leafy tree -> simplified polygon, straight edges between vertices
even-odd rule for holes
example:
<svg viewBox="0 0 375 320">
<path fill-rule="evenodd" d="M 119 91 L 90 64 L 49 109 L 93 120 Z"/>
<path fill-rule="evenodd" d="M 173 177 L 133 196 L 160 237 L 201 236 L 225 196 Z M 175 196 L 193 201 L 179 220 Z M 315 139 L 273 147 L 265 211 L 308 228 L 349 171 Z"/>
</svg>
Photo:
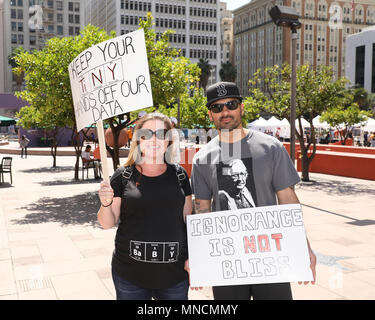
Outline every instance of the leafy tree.
<svg viewBox="0 0 375 320">
<path fill-rule="evenodd" d="M 201 58 L 198 63 L 199 68 L 201 69 L 201 73 L 199 83 L 200 88 L 203 88 L 205 92 L 206 90 L 207 84 L 211 73 L 212 67 L 207 59 L 203 59 Z"/>
<path fill-rule="evenodd" d="M 356 102 L 361 110 L 366 110 L 369 108 L 368 101 L 368 96 L 369 96 L 368 92 L 364 88 L 359 86 L 360 87 L 355 87 L 351 89 L 351 94 L 352 92 L 354 102 Z"/>
<path fill-rule="evenodd" d="M 20 54 L 24 53 L 25 51 L 23 47 L 15 47 L 12 51 L 10 55 L 8 57 L 8 62 L 10 66 L 14 69 L 18 67 L 17 60 L 16 62 L 16 57 Z M 14 73 L 14 75 L 18 91 L 19 89 L 20 91 L 24 80 L 24 73 L 22 72 L 18 72 L 20 73 Z"/>
<path fill-rule="evenodd" d="M 372 113 L 367 111 L 361 110 L 360 109 L 357 103 L 351 103 L 348 107 L 340 106 L 330 108 L 322 113 L 321 117 L 322 121 L 325 121 L 338 130 L 340 137 L 341 144 L 345 145 L 348 138 L 351 134 L 353 130 L 355 124 L 366 122 Z M 349 103 L 351 99 L 352 100 L 349 96 Z"/>
<path fill-rule="evenodd" d="M 110 35 L 94 26 L 88 24 L 78 37 L 55 38 L 49 39 L 43 49 L 39 51 L 36 50 L 31 53 L 26 52 L 18 54 L 15 58 L 18 66 L 13 70 L 19 74 L 25 72 L 26 87 L 24 91 L 15 93 L 16 95 L 29 103 L 29 106 L 24 107 L 20 113 L 21 119 L 25 117 L 32 117 L 32 122 L 38 123 L 40 127 L 68 127 L 72 129 L 72 143 L 75 149 L 76 156 L 75 171 L 74 179 L 78 180 L 79 165 L 82 148 L 82 135 L 77 130 L 75 122 L 75 116 L 71 91 L 68 67 L 77 55 L 86 49 L 96 44 L 110 39 L 114 34 Z M 30 108 L 30 110 L 26 111 L 24 108 Z M 24 119 L 25 123 L 29 121 Z"/>
<path fill-rule="evenodd" d="M 368 96 L 368 110 L 372 111 L 374 115 L 375 113 L 375 93 L 370 93 Z"/>
<path fill-rule="evenodd" d="M 33 106 L 28 106 L 30 107 L 25 107 L 20 110 L 17 116 L 20 117 L 19 124 L 26 129 L 37 128 L 42 128 L 44 129 L 48 139 L 52 158 L 53 158 L 53 162 L 52 166 L 55 167 L 57 166 L 57 148 L 59 140 L 59 134 L 61 130 L 65 125 L 61 118 L 55 118 L 55 114 L 48 114 L 37 109 Z"/>
<path fill-rule="evenodd" d="M 223 63 L 222 62 L 222 66 L 220 70 L 219 69 L 219 74 L 222 81 L 233 82 L 235 82 L 237 74 L 237 70 L 235 66 L 233 66 L 231 62 L 227 61 L 229 62 Z"/>
<path fill-rule="evenodd" d="M 146 20 L 140 20 L 139 26 L 144 29 L 149 68 L 150 73 L 154 107 L 157 108 L 161 105 L 169 105 L 175 102 L 177 98 L 183 94 L 199 81 L 200 70 L 197 65 L 192 63 L 188 58 L 180 55 L 180 50 L 171 47 L 169 41 L 169 35 L 175 32 L 172 30 L 167 30 L 157 39 L 155 30 L 153 28 L 153 17 L 149 12 Z"/>
<path fill-rule="evenodd" d="M 169 41 L 169 35 L 175 32 L 172 30 L 167 30 L 157 39 L 155 30 L 152 28 L 153 24 L 153 19 L 151 13 L 148 13 L 146 20 L 140 19 L 139 23 L 140 27 L 144 29 L 146 46 L 154 106 L 143 110 L 147 112 L 151 112 L 164 106 L 173 105 L 177 99 L 182 96 L 189 90 L 190 90 L 199 79 L 200 71 L 197 65 L 191 63 L 189 59 L 180 55 L 180 51 L 171 47 Z M 137 119 L 139 111 L 126 114 L 126 119 L 122 116 L 109 119 L 108 121 L 114 135 L 114 148 L 107 147 L 112 156 L 114 168 L 118 166 L 119 162 L 118 149 L 118 137 L 121 130 L 131 124 Z"/>
<path fill-rule="evenodd" d="M 68 66 L 79 53 L 94 45 L 107 40 L 115 36 L 114 31 L 109 36 L 104 30 L 100 30 L 96 27 L 89 25 L 82 31 L 80 36 L 74 37 L 50 39 L 43 50 L 30 53 L 23 53 L 17 56 L 16 60 L 19 66 L 16 71 L 20 73 L 25 71 L 26 91 L 18 92 L 18 96 L 29 102 L 29 106 L 42 113 L 53 115 L 52 119 L 56 120 L 55 126 L 67 126 L 72 128 L 72 140 L 76 153 L 75 179 L 78 179 L 79 162 L 82 149 L 82 135 L 86 135 L 85 128 L 79 134 L 76 129 L 73 104 L 68 70 Z M 156 34 L 152 27 L 152 16 L 148 13 L 147 20 L 140 20 L 140 27 L 144 29 L 154 104 L 153 110 L 157 109 L 161 104 L 168 105 L 172 103 L 198 81 L 200 72 L 199 68 L 188 59 L 179 55 L 179 51 L 170 47 L 168 37 L 173 31 L 168 30 L 161 35 L 160 39 L 156 41 Z M 119 165 L 119 157 L 118 138 L 120 131 L 131 123 L 136 116 L 128 114 L 117 117 L 111 118 L 106 121 L 110 125 L 114 138 L 114 148 L 107 147 L 112 156 L 114 169 Z"/>
<path fill-rule="evenodd" d="M 200 126 L 204 128 L 208 128 L 211 124 L 209 119 L 206 105 L 207 101 L 206 97 L 204 95 L 203 89 L 194 89 L 191 95 L 187 92 L 182 95 L 180 103 L 180 126 L 183 128 L 192 128 L 196 126 Z M 172 108 L 167 108 L 162 106 L 159 111 L 171 117 L 177 117 L 177 104 L 174 104 Z"/>
<path fill-rule="evenodd" d="M 302 181 L 309 181 L 309 166 L 315 155 L 316 151 L 316 132 L 313 123 L 313 119 L 327 109 L 336 107 L 342 105 L 345 98 L 347 79 L 343 78 L 334 81 L 331 67 L 321 66 L 314 70 L 310 69 L 309 65 L 300 65 L 297 70 L 296 118 L 298 122 L 296 126 L 296 135 L 300 146 L 302 161 Z M 290 119 L 290 91 L 291 69 L 287 63 L 280 67 L 276 65 L 272 67 L 268 67 L 263 70 L 258 70 L 254 75 L 253 79 L 248 82 L 251 84 L 250 95 L 245 101 L 245 106 L 246 110 L 250 110 L 255 114 L 261 111 L 266 112 L 280 118 L 285 118 Z M 301 121 L 304 116 L 310 125 L 310 139 L 304 139 L 302 123 Z M 312 152 L 309 151 L 312 146 Z"/>
</svg>

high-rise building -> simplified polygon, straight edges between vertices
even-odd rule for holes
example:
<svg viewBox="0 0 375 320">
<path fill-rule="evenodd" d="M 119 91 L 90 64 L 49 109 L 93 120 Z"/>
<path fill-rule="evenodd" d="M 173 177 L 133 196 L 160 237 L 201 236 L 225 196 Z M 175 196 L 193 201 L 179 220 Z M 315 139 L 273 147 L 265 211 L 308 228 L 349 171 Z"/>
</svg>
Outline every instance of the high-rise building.
<svg viewBox="0 0 375 320">
<path fill-rule="evenodd" d="M 0 39 L 1 43 L 0 54 L 0 93 L 12 93 L 17 89 L 10 66 L 8 62 L 8 58 L 14 48 L 22 46 L 26 51 L 39 50 L 44 46 L 46 40 L 53 37 L 60 37 L 78 35 L 83 25 L 83 20 L 81 16 L 82 7 L 81 0 L 64 1 L 62 0 L 0 0 Z"/>
<path fill-rule="evenodd" d="M 233 15 L 231 11 L 227 10 L 227 3 L 223 2 L 220 2 L 220 18 L 221 26 L 220 24 L 221 39 L 220 44 L 221 42 L 221 62 L 231 62 L 233 65 Z"/>
<path fill-rule="evenodd" d="M 375 5 L 374 0 L 363 0 L 359 1 L 349 0 L 334 1 L 330 0 L 254 0 L 234 11 L 234 36 L 235 64 L 237 68 L 237 81 L 243 95 L 248 95 L 248 81 L 257 69 L 285 62 L 291 63 L 291 33 L 290 29 L 275 26 L 270 17 L 268 12 L 275 5 L 293 6 L 299 14 L 302 25 L 298 31 L 297 48 L 297 65 L 309 63 L 314 69 L 319 65 L 327 65 L 332 67 L 336 77 L 345 76 L 346 53 L 346 39 L 348 35 L 358 33 L 364 28 L 375 24 Z"/>
<path fill-rule="evenodd" d="M 190 58 L 192 62 L 198 62 L 201 58 L 209 61 L 213 68 L 211 72 L 209 83 L 215 82 L 219 79 L 220 59 L 220 14 L 219 16 L 220 5 L 219 0 L 178 0 L 174 1 L 160 0 L 137 1 L 127 0 L 86 0 L 84 9 L 85 20 L 85 24 L 90 23 L 108 31 L 115 30 L 117 35 L 125 34 L 138 29 L 139 19 L 146 19 L 147 12 L 151 12 L 155 23 L 154 27 L 158 36 L 169 28 L 177 31 L 170 36 L 170 43 L 172 47 L 180 49 L 183 56 Z"/>
</svg>

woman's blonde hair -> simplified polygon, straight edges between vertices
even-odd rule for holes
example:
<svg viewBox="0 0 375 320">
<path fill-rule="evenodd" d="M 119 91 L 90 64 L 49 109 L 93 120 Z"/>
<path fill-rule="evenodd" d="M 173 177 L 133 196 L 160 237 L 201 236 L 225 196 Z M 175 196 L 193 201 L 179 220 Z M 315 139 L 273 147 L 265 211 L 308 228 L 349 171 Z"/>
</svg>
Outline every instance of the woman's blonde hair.
<svg viewBox="0 0 375 320">
<path fill-rule="evenodd" d="M 138 134 L 138 130 L 142 128 L 147 121 L 154 120 L 159 120 L 164 122 L 165 127 L 168 131 L 167 138 L 170 137 L 170 139 L 167 150 L 165 154 L 165 160 L 169 163 L 176 163 L 177 158 L 173 151 L 172 144 L 177 143 L 176 139 L 176 135 L 173 135 L 171 131 L 173 129 L 172 124 L 169 118 L 165 115 L 158 112 L 154 112 L 146 115 L 139 119 L 136 124 L 134 131 L 133 136 L 131 143 L 127 161 L 125 162 L 124 166 L 130 166 L 140 162 L 142 155 L 139 146 L 139 141 L 140 139 Z"/>
</svg>

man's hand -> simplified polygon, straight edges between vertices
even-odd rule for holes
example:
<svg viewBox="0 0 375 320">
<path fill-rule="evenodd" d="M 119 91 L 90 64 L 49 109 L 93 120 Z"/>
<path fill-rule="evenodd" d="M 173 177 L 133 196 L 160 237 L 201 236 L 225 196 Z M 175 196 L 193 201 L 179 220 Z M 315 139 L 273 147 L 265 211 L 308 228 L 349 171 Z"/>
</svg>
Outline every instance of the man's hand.
<svg viewBox="0 0 375 320">
<path fill-rule="evenodd" d="M 298 198 L 293 188 L 287 188 L 277 192 L 278 204 L 291 204 L 300 203 Z M 308 247 L 310 260 L 310 267 L 312 271 L 313 275 L 313 281 L 311 281 L 311 284 L 315 284 L 316 278 L 316 257 L 312 250 L 311 249 L 308 239 L 307 240 L 306 238 Z M 309 283 L 309 281 L 304 281 L 306 282 L 303 282 L 305 285 Z M 297 283 L 302 284 L 302 282 Z"/>
<path fill-rule="evenodd" d="M 313 281 L 311 281 L 311 284 L 315 284 L 316 280 L 316 263 L 317 261 L 316 256 L 311 249 L 310 246 L 308 239 L 306 239 L 307 241 L 309 253 L 310 263 L 310 267 L 312 271 L 313 275 Z M 303 284 L 306 285 L 310 282 L 308 281 L 304 281 Z M 301 282 L 297 282 L 300 284 L 302 284 L 302 280 Z"/>
</svg>

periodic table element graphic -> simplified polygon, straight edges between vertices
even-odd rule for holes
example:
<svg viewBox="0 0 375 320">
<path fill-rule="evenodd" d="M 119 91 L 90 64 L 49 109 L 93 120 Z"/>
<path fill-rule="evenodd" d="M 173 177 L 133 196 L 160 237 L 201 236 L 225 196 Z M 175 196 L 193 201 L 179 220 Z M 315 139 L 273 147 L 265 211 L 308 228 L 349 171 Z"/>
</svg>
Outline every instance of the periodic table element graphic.
<svg viewBox="0 0 375 320">
<path fill-rule="evenodd" d="M 152 106 L 153 104 L 151 84 L 144 34 L 144 29 L 138 30 L 106 41 L 93 46 L 79 54 L 69 65 L 69 73 L 73 99 L 77 129 L 78 131 L 99 121 L 114 117 L 125 113 Z"/>
<path fill-rule="evenodd" d="M 129 254 L 132 259 L 139 261 L 153 263 L 170 263 L 178 261 L 179 251 L 179 242 L 146 242 L 130 240 Z"/>
</svg>

